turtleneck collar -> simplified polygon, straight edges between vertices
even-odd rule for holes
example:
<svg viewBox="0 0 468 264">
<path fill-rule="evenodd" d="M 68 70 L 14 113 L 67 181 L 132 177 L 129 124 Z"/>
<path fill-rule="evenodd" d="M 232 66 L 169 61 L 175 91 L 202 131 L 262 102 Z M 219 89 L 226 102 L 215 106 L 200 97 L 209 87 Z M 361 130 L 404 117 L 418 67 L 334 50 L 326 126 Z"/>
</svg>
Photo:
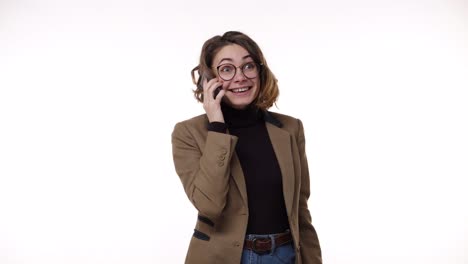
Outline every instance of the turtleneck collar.
<svg viewBox="0 0 468 264">
<path fill-rule="evenodd" d="M 251 104 L 244 109 L 235 109 L 223 102 L 221 102 L 221 107 L 227 126 L 233 128 L 247 127 L 255 125 L 259 122 L 263 121 L 263 112 L 255 106 Z"/>
</svg>

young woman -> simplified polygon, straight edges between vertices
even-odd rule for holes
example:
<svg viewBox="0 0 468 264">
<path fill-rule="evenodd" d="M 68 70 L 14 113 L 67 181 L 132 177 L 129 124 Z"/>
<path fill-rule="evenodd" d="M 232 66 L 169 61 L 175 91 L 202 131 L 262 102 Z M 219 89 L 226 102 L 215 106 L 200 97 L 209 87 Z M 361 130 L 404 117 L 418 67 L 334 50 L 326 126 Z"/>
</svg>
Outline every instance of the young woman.
<svg viewBox="0 0 468 264">
<path fill-rule="evenodd" d="M 186 258 L 186 263 L 289 263 L 322 264 L 321 251 L 316 231 L 312 225 L 307 203 L 310 187 L 303 126 L 300 120 L 289 116 L 267 111 L 276 101 L 279 93 L 277 82 L 257 44 L 244 33 L 230 31 L 207 40 L 202 47 L 199 65 L 192 70 L 192 77 L 197 87 L 194 91 L 196 99 L 203 103 L 205 114 L 177 123 L 172 134 L 173 155 L 175 167 L 189 199 L 198 211 L 198 218 Z"/>
</svg>

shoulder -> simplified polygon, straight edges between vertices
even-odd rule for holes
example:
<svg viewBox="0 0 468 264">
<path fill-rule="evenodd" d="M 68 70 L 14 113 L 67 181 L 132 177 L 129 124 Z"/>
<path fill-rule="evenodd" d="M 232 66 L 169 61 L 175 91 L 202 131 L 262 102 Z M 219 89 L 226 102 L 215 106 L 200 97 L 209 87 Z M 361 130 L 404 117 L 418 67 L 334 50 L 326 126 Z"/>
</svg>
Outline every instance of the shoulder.
<svg viewBox="0 0 468 264">
<path fill-rule="evenodd" d="M 174 135 L 184 135 L 191 134 L 206 133 L 207 131 L 208 120 L 206 114 L 203 114 L 196 116 L 176 123 L 174 127 L 173 134 Z"/>
<path fill-rule="evenodd" d="M 271 123 L 293 135 L 300 138 L 304 136 L 304 130 L 303 125 L 301 120 L 295 117 L 288 115 L 268 111 L 267 110 L 266 115 L 270 117 L 266 117 L 273 121 L 274 122 L 269 122 Z"/>
<path fill-rule="evenodd" d="M 302 125 L 300 119 L 296 118 L 292 116 L 275 112 L 267 111 L 267 115 L 270 115 L 270 118 L 271 116 L 273 120 L 277 120 L 279 124 L 278 126 L 283 128 L 286 129 L 297 129 Z"/>
<path fill-rule="evenodd" d="M 189 126 L 196 127 L 201 125 L 206 127 L 206 124 L 208 124 L 208 120 L 206 114 L 202 114 L 182 121 L 176 123 L 176 126 L 181 126 L 181 125 L 185 126 Z"/>
</svg>

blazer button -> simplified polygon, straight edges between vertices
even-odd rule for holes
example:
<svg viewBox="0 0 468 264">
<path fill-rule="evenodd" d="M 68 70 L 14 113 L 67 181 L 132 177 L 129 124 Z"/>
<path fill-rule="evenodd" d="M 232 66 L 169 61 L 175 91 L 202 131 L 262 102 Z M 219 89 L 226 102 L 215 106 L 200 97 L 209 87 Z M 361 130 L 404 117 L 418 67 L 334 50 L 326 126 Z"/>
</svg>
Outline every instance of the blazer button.
<svg viewBox="0 0 468 264">
<path fill-rule="evenodd" d="M 238 241 L 234 241 L 236 242 L 233 242 L 233 246 L 238 247 L 240 247 L 240 243 Z"/>
<path fill-rule="evenodd" d="M 220 167 L 224 166 L 224 162 L 223 161 L 219 161 L 218 164 L 219 168 Z"/>
<path fill-rule="evenodd" d="M 226 153 L 227 155 L 227 150 L 226 149 L 222 149 L 221 152 L 221 153 L 225 155 Z"/>
<path fill-rule="evenodd" d="M 225 156 L 224 155 L 220 155 L 219 157 L 218 155 L 218 160 L 221 161 L 225 160 Z"/>
</svg>

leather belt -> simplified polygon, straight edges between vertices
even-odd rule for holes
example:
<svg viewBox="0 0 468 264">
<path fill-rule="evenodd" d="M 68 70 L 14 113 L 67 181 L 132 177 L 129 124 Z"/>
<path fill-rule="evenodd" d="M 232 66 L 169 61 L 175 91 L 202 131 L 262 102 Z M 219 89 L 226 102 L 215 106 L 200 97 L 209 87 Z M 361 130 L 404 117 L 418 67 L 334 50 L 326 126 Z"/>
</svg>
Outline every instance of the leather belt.
<svg viewBox="0 0 468 264">
<path fill-rule="evenodd" d="M 251 240 L 247 239 L 246 239 L 244 243 L 244 249 L 252 250 L 258 254 L 262 254 L 264 253 L 271 252 L 273 243 L 272 244 L 271 238 L 255 238 Z M 280 246 L 288 243 L 292 241 L 292 236 L 290 232 L 286 232 L 288 233 L 284 233 L 277 235 L 274 237 L 275 247 L 279 247 Z"/>
</svg>

